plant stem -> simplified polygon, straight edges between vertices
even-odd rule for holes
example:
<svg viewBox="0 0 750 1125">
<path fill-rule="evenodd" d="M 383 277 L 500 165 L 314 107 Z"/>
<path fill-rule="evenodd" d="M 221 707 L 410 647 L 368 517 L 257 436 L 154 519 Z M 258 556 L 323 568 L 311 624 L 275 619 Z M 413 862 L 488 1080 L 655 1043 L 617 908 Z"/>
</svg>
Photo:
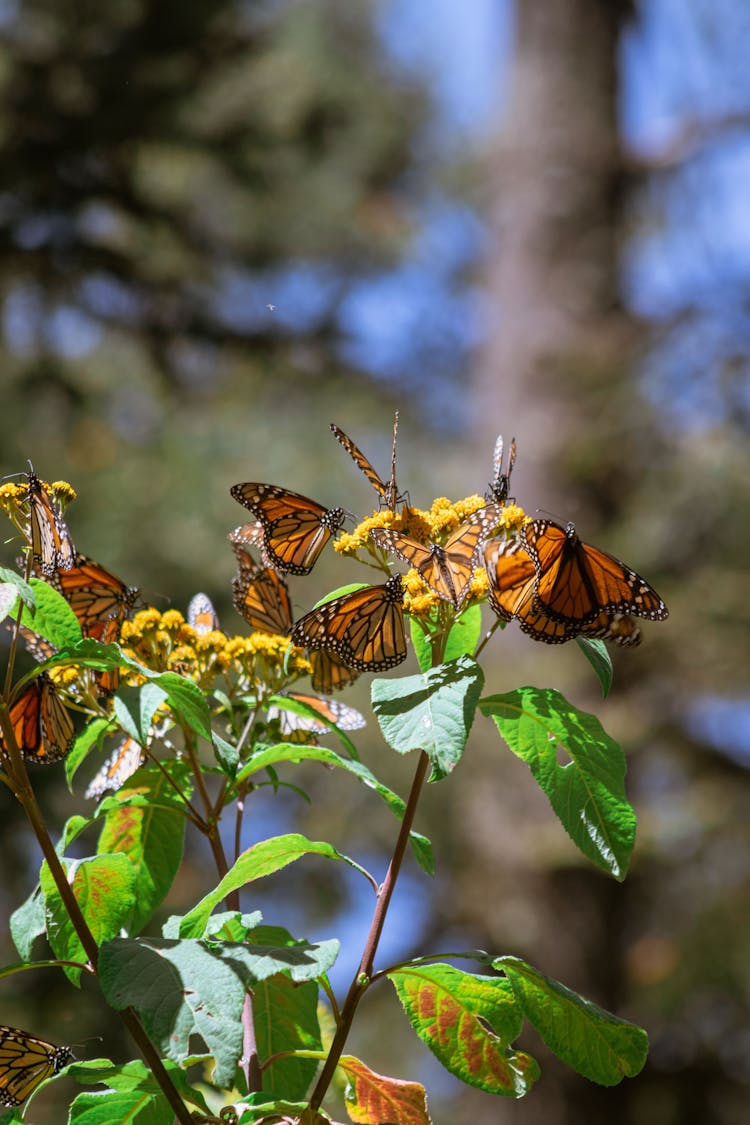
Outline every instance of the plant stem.
<svg viewBox="0 0 750 1125">
<path fill-rule="evenodd" d="M 98 946 L 82 912 L 50 837 L 34 792 L 29 780 L 24 761 L 17 744 L 6 705 L 0 707 L 0 721 L 5 749 L 11 766 L 14 793 L 25 812 L 45 859 L 75 931 L 95 972 L 98 964 Z M 184 1125 L 191 1125 L 191 1115 L 164 1067 L 159 1055 L 132 1008 L 117 1010 L 120 1016 L 154 1075 L 177 1118 Z"/>
<path fill-rule="evenodd" d="M 318 1111 L 337 1066 L 350 1031 L 356 1009 L 370 982 L 374 961 L 386 916 L 406 849 L 418 802 L 429 769 L 429 757 L 421 750 L 419 760 L 392 857 L 384 880 L 380 887 L 370 928 L 361 960 L 344 1002 L 337 1028 L 329 1053 L 310 1100 L 311 1111 Z"/>
</svg>

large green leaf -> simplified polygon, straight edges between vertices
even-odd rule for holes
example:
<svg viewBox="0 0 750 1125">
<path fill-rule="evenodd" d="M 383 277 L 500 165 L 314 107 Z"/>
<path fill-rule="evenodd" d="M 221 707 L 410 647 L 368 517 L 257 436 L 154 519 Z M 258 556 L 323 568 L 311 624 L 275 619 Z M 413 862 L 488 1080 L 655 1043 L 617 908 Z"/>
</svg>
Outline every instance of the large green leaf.
<svg viewBox="0 0 750 1125">
<path fill-rule="evenodd" d="M 126 855 L 101 855 L 75 861 L 67 860 L 64 864 L 76 900 L 98 946 L 117 934 L 130 918 L 135 904 L 135 873 Z M 88 959 L 45 860 L 41 867 L 40 882 L 44 896 L 47 939 L 57 959 L 86 963 Z M 75 966 L 64 966 L 65 973 L 74 984 L 78 984 L 81 970 Z"/>
<path fill-rule="evenodd" d="M 625 796 L 624 783 L 626 764 L 622 748 L 605 732 L 596 716 L 578 710 L 556 691 L 527 686 L 505 694 L 485 698 L 480 703 L 481 712 L 492 718 L 511 750 L 528 765 L 564 827 L 583 854 L 617 879 L 624 880 L 635 837 L 636 817 Z M 557 758 L 562 752 L 569 760 L 562 764 Z"/>
<path fill-rule="evenodd" d="M 242 1010 L 246 989 L 240 973 L 201 942 L 117 938 L 102 946 L 99 961 L 99 979 L 105 999 L 115 1010 L 133 1006 L 153 1041 L 176 1062 L 188 1056 L 190 1035 L 198 1033 L 202 1037 L 216 1062 L 214 1078 L 219 1086 L 231 1083 L 243 1047 Z"/>
<path fill-rule="evenodd" d="M 98 853 L 122 853 L 128 857 L 134 874 L 136 894 L 131 915 L 123 927 L 131 934 L 137 933 L 147 924 L 156 908 L 163 900 L 170 888 L 181 863 L 186 822 L 182 803 L 162 771 L 144 770 L 132 775 L 109 801 L 97 847 Z M 171 774 L 178 774 L 181 785 L 188 783 L 184 768 L 178 763 L 164 763 Z M 128 798 L 136 796 L 146 798 L 143 805 L 132 804 Z"/>
<path fill-rule="evenodd" d="M 504 956 L 493 961 L 493 966 L 506 974 L 525 1016 L 534 1026 L 550 1049 L 567 1064 L 589 1079 L 605 1086 L 617 1085 L 624 1077 L 632 1077 L 640 1072 L 646 1062 L 649 1038 L 643 1029 L 608 1012 L 516 957 Z"/>
<path fill-rule="evenodd" d="M 433 764 L 433 777 L 443 777 L 453 769 L 462 756 L 471 727 L 483 683 L 483 675 L 478 663 L 467 655 L 412 676 L 372 681 L 372 702 L 383 736 L 391 747 L 400 753 L 421 749 L 427 753 Z"/>
<path fill-rule="evenodd" d="M 430 1048 L 445 1068 L 466 1083 L 491 1093 L 518 1098 L 526 1094 L 539 1076 L 539 1068 L 534 1059 L 524 1053 L 513 1050 L 510 1045 L 519 1033 L 522 1022 L 522 1011 L 508 983 L 499 977 L 473 976 L 446 964 L 406 966 L 388 974 L 415 1032 Z"/>
<path fill-rule="evenodd" d="M 31 613 L 27 605 L 24 606 L 22 624 L 49 641 L 59 649 L 67 645 L 74 645 L 82 639 L 81 627 L 72 610 L 63 596 L 49 584 L 37 578 L 31 578 L 29 585 L 33 592 L 36 605 L 35 613 Z"/>
</svg>

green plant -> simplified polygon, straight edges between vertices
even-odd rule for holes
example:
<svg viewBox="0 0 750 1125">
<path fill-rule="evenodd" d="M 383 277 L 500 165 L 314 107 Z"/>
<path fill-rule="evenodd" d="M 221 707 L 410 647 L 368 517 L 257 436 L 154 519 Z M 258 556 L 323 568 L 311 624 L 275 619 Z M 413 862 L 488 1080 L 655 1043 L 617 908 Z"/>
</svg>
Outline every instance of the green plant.
<svg viewBox="0 0 750 1125">
<path fill-rule="evenodd" d="M 465 600 L 440 597 L 412 570 L 405 579 L 407 612 L 418 672 L 372 681 L 372 708 L 388 747 L 418 759 L 406 802 L 389 789 L 360 761 L 350 735 L 289 690 L 312 670 L 308 657 L 286 637 L 258 631 L 231 638 L 217 628 L 197 629 L 175 611 L 143 610 L 118 628 L 110 642 L 74 609 L 70 591 L 56 589 L 54 567 L 44 579 L 30 523 L 28 488 L 5 484 L 0 503 L 29 543 L 24 577 L 7 568 L 0 571 L 0 602 L 14 627 L 0 710 L 2 782 L 21 804 L 44 854 L 38 885 L 10 921 L 20 963 L 4 967 L 3 976 L 33 965 L 36 942 L 45 934 L 52 956 L 75 988 L 84 974 L 96 979 L 105 1001 L 120 1014 L 142 1057 L 129 1062 L 73 1061 L 65 1070 L 82 1084 L 100 1088 L 80 1093 L 70 1106 L 70 1122 L 300 1121 L 308 1125 L 329 1120 L 324 1100 L 337 1070 L 346 1078 L 345 1102 L 352 1122 L 428 1123 L 425 1090 L 417 1083 L 382 1076 L 344 1050 L 359 1003 L 368 989 L 390 982 L 413 1029 L 454 1076 L 497 1096 L 523 1097 L 540 1076 L 537 1061 L 513 1045 L 526 1019 L 566 1063 L 595 1082 L 610 1086 L 641 1071 L 648 1050 L 645 1031 L 597 1007 L 516 956 L 472 951 L 426 956 L 399 965 L 375 966 L 378 944 L 407 847 L 427 874 L 433 873 L 432 844 L 413 829 L 424 782 L 448 779 L 464 752 L 476 715 L 490 718 L 511 750 L 526 762 L 569 836 L 586 857 L 616 879 L 624 879 L 634 839 L 635 816 L 624 794 L 624 754 L 592 715 L 581 712 L 554 690 L 526 686 L 500 695 L 484 693 L 482 603 L 487 593 L 487 574 L 469 557 L 470 586 Z M 393 852 L 385 877 L 376 877 L 331 844 L 292 833 L 241 847 L 243 815 L 259 788 L 284 784 L 296 765 L 310 760 L 344 771 L 386 804 L 397 819 Z M 347 995 L 339 1004 L 326 975 L 339 952 L 336 940 L 311 943 L 242 910 L 240 892 L 310 854 L 350 866 L 373 887 L 374 906 L 369 935 Z M 69 785 L 86 758 L 112 736 L 127 740 L 108 779 L 113 789 L 90 815 L 75 815 L 53 836 L 43 821 L 25 760 L 61 756 Z M 368 533 L 386 527 L 429 542 L 449 535 L 486 502 L 472 496 L 455 504 L 437 500 L 430 511 L 384 509 L 336 542 L 338 552 L 389 573 L 388 559 Z M 215 863 L 216 883 L 193 907 L 153 934 L 148 928 L 179 870 L 187 830 L 204 835 Z M 55 743 L 54 712 L 40 685 L 80 713 L 80 729 L 70 750 Z M 607 694 L 613 670 L 601 639 L 578 637 Z M 496 535 L 513 538 L 526 517 L 513 503 L 490 509 Z M 27 635 L 40 660 L 26 675 L 15 677 L 17 643 Z M 69 494 L 61 483 L 49 487 L 52 532 L 64 526 L 56 505 Z M 65 856 L 74 840 L 90 839 L 95 828 L 99 834 L 92 854 L 74 859 Z M 337 751 L 316 744 L 321 723 L 339 740 Z M 328 1036 L 318 1014 L 321 995 L 328 1004 L 334 1033 Z M 115 692 L 103 691 L 102 675 L 121 677 Z M 477 964 L 478 974 L 444 961 Z M 21 1119 L 14 1107 L 0 1121 Z"/>
</svg>

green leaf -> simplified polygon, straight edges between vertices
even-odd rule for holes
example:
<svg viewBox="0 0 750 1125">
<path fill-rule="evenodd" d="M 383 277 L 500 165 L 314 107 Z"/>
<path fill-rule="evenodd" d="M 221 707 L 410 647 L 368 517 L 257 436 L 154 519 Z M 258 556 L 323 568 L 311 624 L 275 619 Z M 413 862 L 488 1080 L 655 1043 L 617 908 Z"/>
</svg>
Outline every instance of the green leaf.
<svg viewBox="0 0 750 1125">
<path fill-rule="evenodd" d="M 578 636 L 576 640 L 584 655 L 588 660 L 595 672 L 600 683 L 603 698 L 607 698 L 612 685 L 613 675 L 613 668 L 609 651 L 602 639 Z"/>
<path fill-rule="evenodd" d="M 345 770 L 377 793 L 399 820 L 403 818 L 405 807 L 404 800 L 378 780 L 374 774 L 360 762 L 344 758 L 329 748 L 293 743 L 281 743 L 258 752 L 244 765 L 238 776 L 238 781 L 242 781 L 262 770 L 286 762 L 316 761 Z M 411 832 L 410 841 L 416 860 L 430 876 L 435 875 L 434 859 L 430 841 L 419 833 Z"/>
<path fill-rule="evenodd" d="M 624 1077 L 632 1077 L 641 1071 L 647 1058 L 648 1037 L 643 1029 L 604 1010 L 518 958 L 504 955 L 492 963 L 507 976 L 524 1013 L 550 1049 L 567 1064 L 589 1079 L 605 1086 L 617 1085 Z"/>
<path fill-rule="evenodd" d="M 321 1051 L 322 1043 L 318 1015 L 319 986 L 311 982 L 297 986 L 288 977 L 276 974 L 253 986 L 253 1010 L 258 1050 L 261 1058 L 268 1058 L 281 1052 L 306 1051 Z M 264 1092 L 272 1091 L 287 1098 L 296 1099 L 304 1097 L 320 1064 L 316 1059 L 285 1057 L 277 1060 L 263 1073 Z"/>
<path fill-rule="evenodd" d="M 174 672 L 166 672 L 159 675 L 153 682 L 166 693 L 169 704 L 176 717 L 209 742 L 212 741 L 211 721 L 210 712 L 204 694 L 195 682 Z"/>
<path fill-rule="evenodd" d="M 132 912 L 135 900 L 135 874 L 126 855 L 105 855 L 74 861 L 66 860 L 64 866 L 75 897 L 92 934 L 98 945 L 117 934 Z M 46 861 L 41 867 L 40 880 L 45 900 L 46 927 L 49 944 L 58 959 L 87 963 L 88 959 L 58 891 Z M 73 984 L 78 985 L 81 969 L 74 966 L 64 966 L 64 971 Z"/>
<path fill-rule="evenodd" d="M 15 618 L 18 613 L 18 598 L 32 611 L 37 603 L 32 587 L 16 572 L 8 568 L 0 566 L 0 582 L 11 590 L 12 594 L 5 594 L 3 598 L 3 618 L 12 611 Z M 7 597 L 13 597 L 9 606 L 7 603 Z"/>
<path fill-rule="evenodd" d="M 215 1060 L 214 1082 L 221 1087 L 230 1083 L 243 1048 L 242 1012 L 245 988 L 241 974 L 201 942 L 117 938 L 102 946 L 99 961 L 99 979 L 105 999 L 116 1010 L 132 1006 L 139 1015 L 150 1038 L 177 1063 L 188 1056 L 190 1035 L 199 1033 Z"/>
<path fill-rule="evenodd" d="M 526 1094 L 539 1076 L 539 1066 L 532 1057 L 509 1047 L 522 1026 L 522 1011 L 508 982 L 499 977 L 472 976 L 444 963 L 404 967 L 388 974 L 415 1032 L 429 1047 L 446 1069 L 467 1084 L 495 1094 L 519 1098 Z"/>
<path fill-rule="evenodd" d="M 49 641 L 59 649 L 68 645 L 73 646 L 82 639 L 81 627 L 72 610 L 63 596 L 49 584 L 37 578 L 31 578 L 29 585 L 33 591 L 36 609 L 33 615 L 25 605 L 23 612 L 22 624 Z"/>
<path fill-rule="evenodd" d="M 121 924 L 130 934 L 138 933 L 147 923 L 170 889 L 181 862 L 186 822 L 183 803 L 163 772 L 156 770 L 141 770 L 130 777 L 102 808 L 106 813 L 97 847 L 98 854 L 122 854 L 127 856 L 133 870 L 136 893 L 131 916 Z M 174 781 L 189 793 L 189 774 L 182 763 L 164 762 L 165 768 Z M 136 796 L 146 799 L 142 805 L 136 805 L 129 800 Z"/>
<path fill-rule="evenodd" d="M 433 665 L 433 652 L 431 638 L 430 622 L 423 622 L 414 617 L 409 617 L 410 635 L 415 656 L 421 672 L 426 672 Z"/>
<path fill-rule="evenodd" d="M 81 1083 L 105 1083 L 110 1089 L 81 1093 L 71 1105 L 69 1121 L 72 1125 L 138 1125 L 173 1125 L 174 1114 L 155 1078 L 139 1059 L 121 1066 L 95 1067 L 85 1063 L 71 1063 L 66 1073 Z M 207 1112 L 207 1106 L 199 1092 L 188 1087 L 183 1072 L 168 1059 L 163 1061 L 173 1083 L 184 1100 L 194 1103 Z"/>
<path fill-rule="evenodd" d="M 351 1054 L 340 1057 L 339 1066 L 348 1079 L 344 1097 L 349 1117 L 357 1125 L 370 1125 L 374 1122 L 396 1122 L 400 1125 L 430 1125 L 431 1121 L 427 1108 L 426 1091 L 420 1083 L 386 1077 L 371 1070 Z"/>
<path fill-rule="evenodd" d="M 115 725 L 111 718 L 97 718 L 88 723 L 77 737 L 71 750 L 65 759 L 65 771 L 69 789 L 72 793 L 72 781 L 79 767 L 84 761 L 94 746 L 101 745 L 102 740 L 109 731 L 113 730 Z"/>
<path fill-rule="evenodd" d="M 10 930 L 12 939 L 21 960 L 25 962 L 31 961 L 33 945 L 36 939 L 45 933 L 46 927 L 44 898 L 38 885 L 26 901 L 13 912 L 10 918 Z"/>
<path fill-rule="evenodd" d="M 625 796 L 624 781 L 626 766 L 624 755 L 618 744 L 608 736 L 595 716 L 575 709 L 559 692 L 524 686 L 516 691 L 483 699 L 478 706 L 484 714 L 493 718 L 502 736 L 515 754 L 528 764 L 536 781 L 548 797 L 553 809 L 573 841 L 586 856 L 618 880 L 624 879 L 635 838 L 636 817 Z M 571 759 L 563 765 L 558 762 L 558 755 L 562 751 Z"/>
<path fill-rule="evenodd" d="M 464 656 L 417 675 L 386 680 L 375 680 L 372 684 L 372 703 L 384 738 L 393 749 L 402 754 L 420 748 L 428 754 L 434 766 L 433 777 L 443 777 L 452 770 L 460 759 L 466 744 L 483 684 L 483 675 L 480 667 L 472 658 Z"/>
<path fill-rule="evenodd" d="M 205 931 L 208 920 L 213 910 L 231 891 L 238 890 L 253 880 L 274 873 L 307 854 L 315 854 L 328 858 L 342 861 L 358 870 L 363 871 L 355 862 L 339 852 L 328 843 L 311 841 L 300 834 L 289 834 L 259 842 L 245 851 L 213 891 L 207 895 L 183 918 L 180 931 L 182 937 L 201 937 Z"/>
</svg>

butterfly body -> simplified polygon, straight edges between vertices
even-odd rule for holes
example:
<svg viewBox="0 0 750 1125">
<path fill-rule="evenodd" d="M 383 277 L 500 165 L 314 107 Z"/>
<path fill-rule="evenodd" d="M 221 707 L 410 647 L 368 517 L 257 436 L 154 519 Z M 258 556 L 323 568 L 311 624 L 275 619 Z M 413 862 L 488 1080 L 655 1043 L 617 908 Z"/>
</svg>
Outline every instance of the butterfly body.
<svg viewBox="0 0 750 1125">
<path fill-rule="evenodd" d="M 662 620 L 668 616 L 667 607 L 655 590 L 638 574 L 615 557 L 581 540 L 571 522 L 565 526 L 550 520 L 534 520 L 523 528 L 521 539 L 535 569 L 536 581 L 533 604 L 537 611 L 556 620 L 581 626 L 593 623 L 604 613 L 611 617 L 620 614 Z"/>
<path fill-rule="evenodd" d="M 313 500 L 281 487 L 261 483 L 247 482 L 232 486 L 230 491 L 234 499 L 253 512 L 263 529 L 263 548 L 271 565 L 281 571 L 302 575 L 309 574 L 327 541 L 343 526 L 344 515 L 342 507 L 327 509 Z"/>
<path fill-rule="evenodd" d="M 334 654 L 345 664 L 360 671 L 384 671 L 404 661 L 406 654 L 403 608 L 403 584 L 400 575 L 393 575 L 384 585 L 365 587 L 326 602 L 300 619 L 291 631 L 292 641 L 299 646 L 315 650 L 322 649 Z"/>
<path fill-rule="evenodd" d="M 42 1081 L 61 1070 L 66 1064 L 74 1059 L 73 1051 L 68 1046 L 56 1046 L 16 1028 L 0 1025 L 0 1106 L 18 1107 Z"/>
</svg>

